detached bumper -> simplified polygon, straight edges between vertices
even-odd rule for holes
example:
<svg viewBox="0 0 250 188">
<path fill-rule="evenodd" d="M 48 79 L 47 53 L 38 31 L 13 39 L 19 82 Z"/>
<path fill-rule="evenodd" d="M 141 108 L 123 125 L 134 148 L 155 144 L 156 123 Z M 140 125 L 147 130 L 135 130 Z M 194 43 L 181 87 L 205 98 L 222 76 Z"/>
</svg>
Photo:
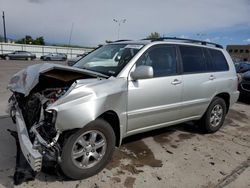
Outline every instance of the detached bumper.
<svg viewBox="0 0 250 188">
<path fill-rule="evenodd" d="M 42 156 L 37 149 L 33 149 L 33 146 L 29 138 L 28 132 L 23 118 L 21 113 L 20 113 L 19 109 L 16 109 L 16 116 L 17 128 L 18 136 L 20 144 L 21 149 L 25 158 L 30 165 L 33 170 L 37 172 L 41 171 L 42 163 Z"/>
</svg>

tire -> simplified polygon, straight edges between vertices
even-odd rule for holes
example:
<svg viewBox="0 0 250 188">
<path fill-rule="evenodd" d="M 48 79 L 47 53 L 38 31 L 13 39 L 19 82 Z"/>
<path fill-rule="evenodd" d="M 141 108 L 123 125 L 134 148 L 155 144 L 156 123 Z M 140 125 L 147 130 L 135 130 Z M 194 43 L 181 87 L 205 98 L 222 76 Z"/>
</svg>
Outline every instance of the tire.
<svg viewBox="0 0 250 188">
<path fill-rule="evenodd" d="M 7 56 L 6 55 L 5 60 L 10 60 L 10 58 L 11 57 Z"/>
<path fill-rule="evenodd" d="M 96 174 L 104 168 L 111 158 L 115 148 L 115 140 L 116 142 L 115 134 L 112 128 L 109 123 L 102 119 L 97 119 L 75 133 L 68 138 L 65 143 L 62 150 L 62 154 L 60 166 L 64 174 L 68 177 L 72 179 L 78 179 L 76 180 L 87 178 Z M 97 133 L 96 142 L 89 141 L 89 140 L 94 133 Z M 104 140 L 105 145 L 101 148 L 97 146 L 100 146 L 102 142 L 99 140 Z M 83 159 L 86 159 L 89 158 L 89 160 L 85 160 L 85 167 L 84 164 Z M 98 152 L 100 155 L 98 160 L 98 155 L 94 156 Z M 73 153 L 76 155 L 75 159 L 74 160 Z M 87 164 L 92 160 L 93 163 Z M 92 145 L 88 145 L 89 142 Z M 86 146 L 84 148 L 82 144 Z M 96 147 L 97 148 L 93 150 L 94 147 Z M 93 143 L 97 144 L 94 146 Z M 80 152 L 81 156 L 78 155 Z"/>
<path fill-rule="evenodd" d="M 43 60 L 48 61 L 52 60 L 51 59 L 50 57 L 47 57 Z"/>
<path fill-rule="evenodd" d="M 221 98 L 219 97 L 215 97 L 210 104 L 207 110 L 199 122 L 200 127 L 204 133 L 213 133 L 219 130 L 223 124 L 225 119 L 226 111 L 227 109 L 225 101 Z M 222 110 L 221 112 L 219 111 Z"/>
<path fill-rule="evenodd" d="M 27 60 L 30 61 L 31 61 L 31 57 L 28 57 Z"/>
</svg>

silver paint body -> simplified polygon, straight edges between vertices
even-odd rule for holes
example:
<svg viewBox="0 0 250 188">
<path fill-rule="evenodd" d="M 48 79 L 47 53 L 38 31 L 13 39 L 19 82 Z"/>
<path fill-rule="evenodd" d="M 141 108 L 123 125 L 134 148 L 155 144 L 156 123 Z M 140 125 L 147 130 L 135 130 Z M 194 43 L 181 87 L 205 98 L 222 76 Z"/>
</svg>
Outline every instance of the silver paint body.
<svg viewBox="0 0 250 188">
<path fill-rule="evenodd" d="M 84 127 L 90 122 L 94 120 L 107 111 L 111 111 L 117 114 L 119 118 L 120 138 L 120 144 L 124 137 L 150 130 L 201 118 L 212 100 L 218 94 L 227 92 L 230 96 L 230 106 L 237 101 L 239 94 L 237 90 L 237 78 L 234 65 L 228 53 L 222 49 L 217 49 L 222 51 L 229 65 L 229 71 L 169 76 L 145 79 L 134 80 L 129 76 L 135 69 L 135 64 L 139 57 L 150 47 L 159 44 L 177 44 L 197 46 L 201 45 L 173 42 L 166 42 L 161 41 L 148 43 L 137 53 L 117 76 L 106 79 L 87 79 L 77 80 L 64 95 L 46 109 L 48 110 L 52 109 L 57 111 L 56 128 L 61 132 L 67 130 Z"/>
<path fill-rule="evenodd" d="M 57 129 L 62 131 L 75 128 L 81 128 L 97 118 L 102 114 L 108 111 L 113 111 L 118 115 L 120 124 L 120 143 L 124 137 L 134 134 L 183 122 L 191 120 L 196 120 L 202 117 L 213 98 L 218 94 L 227 92 L 230 96 L 230 106 L 237 101 L 239 94 L 237 90 L 237 78 L 234 65 L 230 57 L 226 51 L 221 49 L 229 65 L 229 71 L 195 74 L 181 75 L 144 79 L 134 81 L 130 76 L 131 72 L 135 69 L 135 64 L 138 58 L 150 47 L 157 44 L 173 44 L 173 42 L 154 42 L 146 45 L 126 66 L 117 77 L 112 77 L 108 79 L 90 79 L 78 80 L 75 85 L 71 86 L 70 90 L 62 97 L 47 109 L 55 109 L 58 113 L 56 124 Z M 180 43 L 174 43 L 177 44 L 199 46 L 199 45 Z M 174 83 L 177 79 L 178 83 Z"/>
</svg>

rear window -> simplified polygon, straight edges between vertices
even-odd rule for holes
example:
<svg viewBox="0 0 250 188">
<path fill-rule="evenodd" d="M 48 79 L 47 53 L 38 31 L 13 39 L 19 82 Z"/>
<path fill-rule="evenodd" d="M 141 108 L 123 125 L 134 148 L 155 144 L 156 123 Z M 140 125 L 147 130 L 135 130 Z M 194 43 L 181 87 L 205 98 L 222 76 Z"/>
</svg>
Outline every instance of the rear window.
<svg viewBox="0 0 250 188">
<path fill-rule="evenodd" d="M 198 47 L 188 46 L 180 46 L 180 50 L 182 59 L 183 67 L 183 72 L 186 73 L 199 73 L 206 72 L 207 70 L 206 62 L 204 57 L 202 48 Z"/>
<path fill-rule="evenodd" d="M 213 70 L 216 71 L 228 71 L 229 69 L 228 63 L 227 62 L 222 52 L 218 50 L 208 49 L 211 56 L 213 66 Z"/>
</svg>

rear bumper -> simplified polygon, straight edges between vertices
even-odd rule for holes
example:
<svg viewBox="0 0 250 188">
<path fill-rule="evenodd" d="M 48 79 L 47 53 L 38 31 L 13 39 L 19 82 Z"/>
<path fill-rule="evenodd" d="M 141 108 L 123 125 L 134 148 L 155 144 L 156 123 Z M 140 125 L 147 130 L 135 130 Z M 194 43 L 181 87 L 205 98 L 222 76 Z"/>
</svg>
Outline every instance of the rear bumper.
<svg viewBox="0 0 250 188">
<path fill-rule="evenodd" d="M 19 109 L 17 107 L 15 115 L 16 116 L 17 128 L 18 136 L 21 149 L 25 158 L 30 165 L 33 170 L 37 172 L 41 171 L 42 163 L 42 156 L 39 152 L 38 150 L 34 149 L 29 137 L 27 129 L 23 118 L 21 113 Z"/>
</svg>

